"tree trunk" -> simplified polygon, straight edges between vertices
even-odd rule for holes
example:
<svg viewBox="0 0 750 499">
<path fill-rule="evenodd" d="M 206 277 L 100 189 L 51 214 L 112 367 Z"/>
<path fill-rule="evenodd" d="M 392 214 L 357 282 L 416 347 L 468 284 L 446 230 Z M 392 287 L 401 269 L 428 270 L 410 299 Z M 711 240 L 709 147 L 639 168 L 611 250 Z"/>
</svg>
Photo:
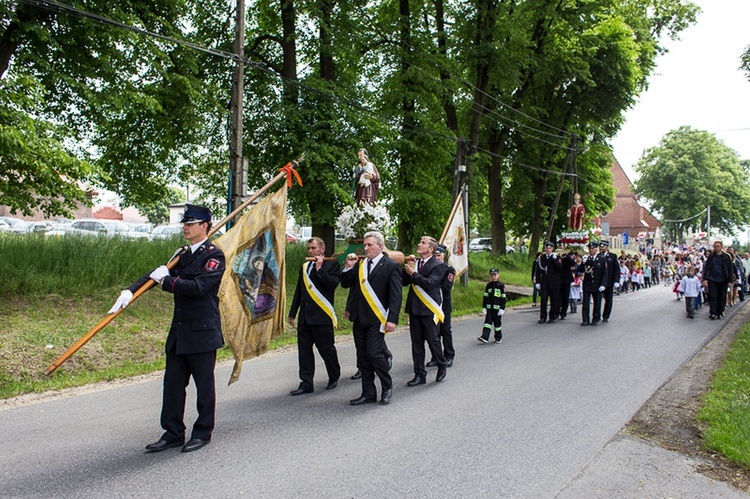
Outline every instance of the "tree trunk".
<svg viewBox="0 0 750 499">
<path fill-rule="evenodd" d="M 491 133 L 490 140 L 490 151 L 493 155 L 488 170 L 488 188 L 492 243 L 492 253 L 501 255 L 505 254 L 506 238 L 503 211 L 503 192 L 502 161 L 500 154 L 506 133 L 505 128 L 501 129 L 494 127 Z"/>
<path fill-rule="evenodd" d="M 297 72 L 296 63 L 297 59 L 296 48 L 296 13 L 294 0 L 282 0 L 281 7 L 281 15 L 283 35 L 282 44 L 283 59 L 282 74 L 281 72 L 282 79 L 283 95 L 284 101 L 290 104 L 297 105 L 299 98 L 299 92 L 297 83 Z"/>
</svg>

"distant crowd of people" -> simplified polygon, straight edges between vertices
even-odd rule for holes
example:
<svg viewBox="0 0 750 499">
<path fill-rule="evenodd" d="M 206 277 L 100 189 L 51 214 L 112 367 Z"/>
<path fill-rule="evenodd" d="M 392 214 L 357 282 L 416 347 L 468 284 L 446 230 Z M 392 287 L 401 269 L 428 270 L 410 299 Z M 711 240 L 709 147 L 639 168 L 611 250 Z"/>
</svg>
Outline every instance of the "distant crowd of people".
<svg viewBox="0 0 750 499">
<path fill-rule="evenodd" d="M 687 318 L 695 318 L 695 311 L 705 303 L 709 303 L 709 318 L 713 320 L 724 317 L 725 308 L 745 299 L 750 268 L 750 253 L 741 254 L 730 247 L 725 250 L 721 242 L 716 240 L 710 249 L 696 243 L 692 246 L 666 244 L 661 250 L 645 245 L 638 253 L 628 254 L 623 250 L 617 258 L 609 250 L 609 244 L 604 241 L 588 243 L 589 254 L 580 254 L 575 250 L 557 254 L 553 242 L 545 242 L 545 251 L 536 254 L 531 274 L 534 285 L 532 305 L 540 301 L 540 324 L 566 319 L 568 312 L 577 313 L 578 303 L 582 304 L 582 327 L 608 321 L 612 312 L 612 296 L 641 290 L 662 283 L 666 286 L 672 286 L 678 300 L 685 298 Z"/>
</svg>

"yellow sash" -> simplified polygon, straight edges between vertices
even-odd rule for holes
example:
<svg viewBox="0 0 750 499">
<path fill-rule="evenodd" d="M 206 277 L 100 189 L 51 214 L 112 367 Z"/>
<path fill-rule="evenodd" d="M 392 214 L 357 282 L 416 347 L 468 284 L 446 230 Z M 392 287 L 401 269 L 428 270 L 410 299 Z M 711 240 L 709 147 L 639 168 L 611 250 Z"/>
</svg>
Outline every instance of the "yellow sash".
<svg viewBox="0 0 750 499">
<path fill-rule="evenodd" d="M 387 310 L 385 309 L 372 288 L 368 280 L 369 276 L 365 276 L 365 261 L 360 261 L 359 270 L 360 289 L 371 309 L 381 323 L 380 331 L 385 333 L 385 324 L 387 321 Z"/>
<path fill-rule="evenodd" d="M 420 300 L 428 309 L 434 313 L 434 323 L 437 324 L 444 321 L 444 314 L 440 305 L 435 302 L 433 298 L 428 295 L 424 289 L 417 285 L 412 283 L 411 286 L 417 296 Z"/>
<path fill-rule="evenodd" d="M 337 329 L 337 319 L 333 305 L 323 295 L 315 286 L 308 275 L 309 266 L 315 264 L 312 261 L 303 266 L 303 277 L 305 286 L 309 294 L 313 300 L 331 319 L 333 323 L 333 327 Z"/>
</svg>

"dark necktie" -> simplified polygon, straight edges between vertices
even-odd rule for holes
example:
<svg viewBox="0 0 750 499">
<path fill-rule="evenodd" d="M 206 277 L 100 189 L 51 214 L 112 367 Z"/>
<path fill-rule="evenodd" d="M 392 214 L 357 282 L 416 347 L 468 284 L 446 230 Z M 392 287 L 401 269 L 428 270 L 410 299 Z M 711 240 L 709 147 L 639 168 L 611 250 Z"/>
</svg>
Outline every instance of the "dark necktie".
<svg viewBox="0 0 750 499">
<path fill-rule="evenodd" d="M 423 265 L 423 263 L 424 263 L 422 259 L 420 259 L 418 263 L 418 267 L 417 270 L 420 271 Z"/>
<path fill-rule="evenodd" d="M 370 275 L 372 269 L 372 265 L 373 263 L 371 259 L 368 259 L 367 266 L 368 276 L 368 280 Z"/>
</svg>

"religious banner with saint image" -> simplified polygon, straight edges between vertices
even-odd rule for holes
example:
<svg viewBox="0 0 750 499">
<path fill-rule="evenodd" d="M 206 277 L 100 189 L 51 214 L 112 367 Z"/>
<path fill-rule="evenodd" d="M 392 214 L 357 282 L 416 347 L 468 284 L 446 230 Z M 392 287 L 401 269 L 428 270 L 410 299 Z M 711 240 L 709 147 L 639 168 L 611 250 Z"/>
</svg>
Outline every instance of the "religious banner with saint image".
<svg viewBox="0 0 750 499">
<path fill-rule="evenodd" d="M 243 215 L 233 228 L 214 242 L 225 253 L 227 268 L 219 289 L 220 309 L 224 339 L 233 352 L 235 364 L 229 383 L 239 380 L 243 361 L 266 352 L 270 341 L 283 333 L 285 322 L 285 268 L 287 187 L 269 195 Z"/>
</svg>

